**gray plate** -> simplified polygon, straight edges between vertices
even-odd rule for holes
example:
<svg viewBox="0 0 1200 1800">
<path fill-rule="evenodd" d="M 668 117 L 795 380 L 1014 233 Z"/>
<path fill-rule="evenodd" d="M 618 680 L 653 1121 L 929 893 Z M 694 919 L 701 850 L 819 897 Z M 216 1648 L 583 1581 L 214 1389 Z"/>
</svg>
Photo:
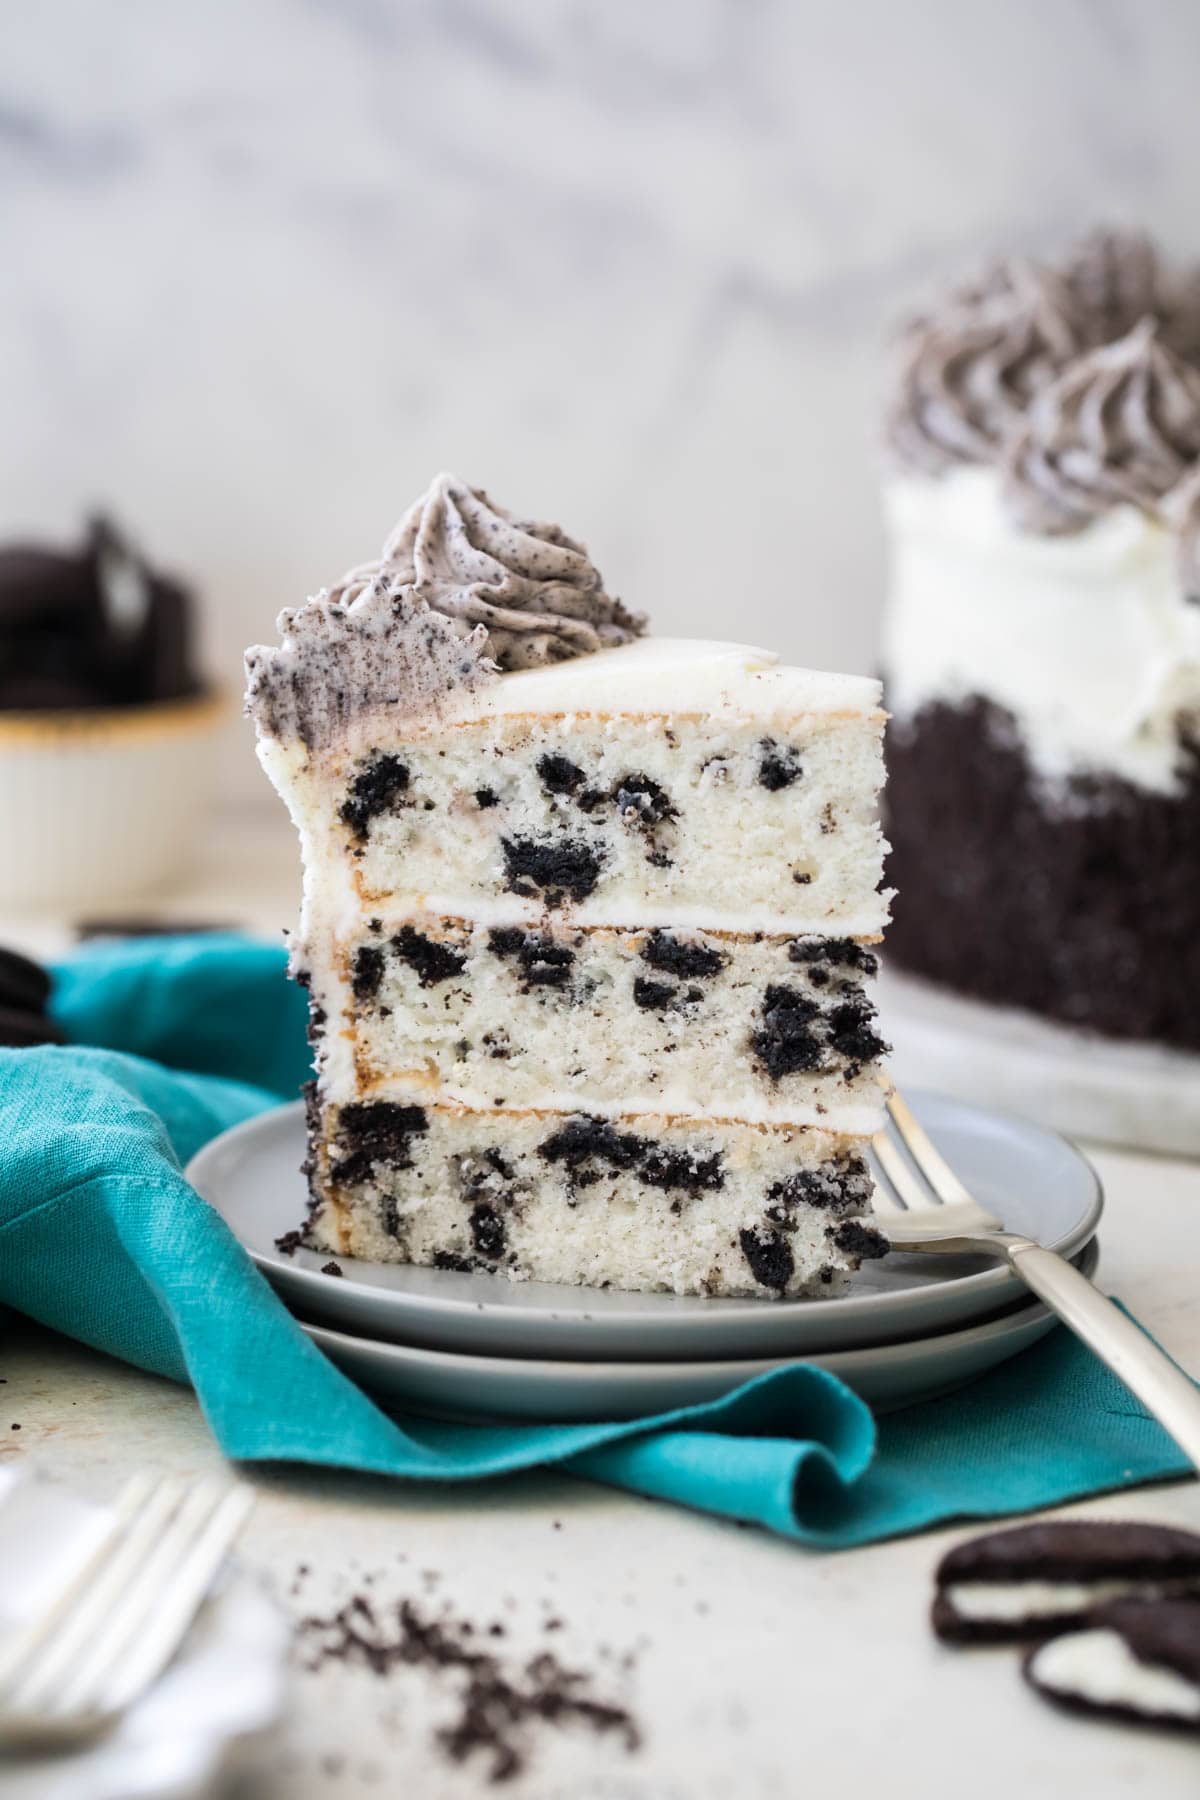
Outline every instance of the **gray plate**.
<svg viewBox="0 0 1200 1800">
<path fill-rule="evenodd" d="M 594 1290 L 339 1257 L 342 1280 L 319 1273 L 328 1254 L 299 1251 L 291 1259 L 277 1252 L 274 1240 L 303 1219 L 308 1194 L 299 1167 L 305 1153 L 303 1107 L 297 1103 L 248 1121 L 214 1140 L 192 1160 L 187 1177 L 221 1214 L 294 1311 L 363 1337 L 486 1355 L 639 1361 L 704 1357 L 786 1357 L 915 1337 L 963 1325 L 1022 1299 L 1026 1291 L 1004 1266 L 975 1259 L 894 1255 L 863 1267 L 849 1296 L 830 1300 L 738 1300 Z M 1103 1205 L 1099 1181 L 1087 1161 L 1065 1141 L 1036 1126 L 953 1099 L 920 1094 L 910 1097 L 920 1118 L 969 1188 L 1009 1227 L 1065 1254 L 1073 1255 L 1094 1235 Z"/>
<path fill-rule="evenodd" d="M 714 1361 L 560 1361 L 451 1354 L 423 1346 L 401 1345 L 362 1338 L 306 1323 L 302 1328 L 349 1377 L 388 1407 L 452 1418 L 554 1422 L 589 1422 L 641 1417 L 716 1400 L 745 1382 L 796 1359 L 778 1358 Z M 894 1410 L 957 1389 L 1037 1342 L 1057 1322 L 1039 1302 L 1027 1302 L 998 1316 L 958 1330 L 893 1344 L 821 1353 L 804 1358 L 839 1376 L 877 1411 Z M 1100 1254 L 1094 1239 L 1076 1260 L 1091 1277 Z"/>
</svg>

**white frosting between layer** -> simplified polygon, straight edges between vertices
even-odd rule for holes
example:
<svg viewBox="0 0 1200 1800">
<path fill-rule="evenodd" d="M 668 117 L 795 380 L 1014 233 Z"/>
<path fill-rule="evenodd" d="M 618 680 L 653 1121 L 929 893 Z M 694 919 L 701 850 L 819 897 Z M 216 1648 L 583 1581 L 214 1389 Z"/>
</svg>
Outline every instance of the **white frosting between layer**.
<svg viewBox="0 0 1200 1800">
<path fill-rule="evenodd" d="M 1200 1720 L 1200 1690 L 1175 1671 L 1139 1662 L 1118 1632 L 1107 1629 L 1096 1629 L 1059 1636 L 1035 1652 L 1030 1668 L 1037 1680 L 1055 1692 L 1081 1698 L 1101 1706 L 1123 1705 L 1143 1713 L 1187 1720 Z"/>
<path fill-rule="evenodd" d="M 1015 714 L 1035 768 L 1052 779 L 1080 770 L 1116 775 L 1166 793 L 1177 785 L 1177 713 L 1200 706 L 1200 608 L 1184 599 L 1176 568 L 1177 540 L 1164 526 L 1132 506 L 1118 505 L 1079 534 L 1054 538 L 1018 531 L 1000 506 L 1000 479 L 992 468 L 967 468 L 940 479 L 902 478 L 888 485 L 886 503 L 892 539 L 892 579 L 883 635 L 889 706 L 897 717 L 912 716 L 923 704 L 982 695 Z"/>
</svg>

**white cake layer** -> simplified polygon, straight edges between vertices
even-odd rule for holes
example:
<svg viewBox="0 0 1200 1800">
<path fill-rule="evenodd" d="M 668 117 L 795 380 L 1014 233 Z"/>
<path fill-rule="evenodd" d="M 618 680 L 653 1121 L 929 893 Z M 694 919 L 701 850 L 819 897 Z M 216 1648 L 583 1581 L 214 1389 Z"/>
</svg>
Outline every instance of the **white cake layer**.
<svg viewBox="0 0 1200 1800">
<path fill-rule="evenodd" d="M 501 927 L 417 916 L 395 931 L 367 930 L 344 952 L 353 998 L 354 1092 L 486 1109 L 496 1106 L 605 1114 L 659 1113 L 822 1126 L 836 1131 L 870 1133 L 881 1124 L 882 1080 L 873 1008 L 863 983 L 877 969 L 874 952 L 852 940 Z"/>
<path fill-rule="evenodd" d="M 870 1180 L 857 1142 L 820 1131 L 792 1131 L 715 1122 L 683 1123 L 657 1117 L 618 1122 L 509 1113 L 504 1115 L 383 1104 L 355 1106 L 317 1118 L 313 1213 L 308 1236 L 317 1248 L 375 1260 L 500 1270 L 510 1278 L 684 1293 L 771 1295 L 836 1289 L 845 1273 L 886 1248 L 869 1217 Z"/>
<path fill-rule="evenodd" d="M 889 897 L 880 892 L 883 846 L 874 801 L 882 781 L 881 722 L 873 716 L 807 719 L 768 731 L 762 721 L 512 715 L 487 723 L 411 730 L 357 760 L 336 755 L 272 770 L 306 838 L 308 876 L 369 911 L 446 914 L 494 924 L 554 914 L 576 924 L 872 935 L 886 924 Z"/>
<path fill-rule="evenodd" d="M 1176 788 L 1180 758 L 1178 716 L 1200 710 L 1200 609 L 1185 596 L 1178 569 L 1178 537 L 1166 525 L 1132 505 L 1117 505 L 1081 532 L 1047 537 L 1016 528 L 1003 507 L 1001 473 L 993 468 L 965 468 L 939 479 L 907 477 L 891 482 L 887 496 L 893 570 L 883 631 L 889 705 L 898 717 L 910 717 L 925 704 L 983 696 L 1015 715 L 1035 769 L 1052 780 L 1077 772 L 1113 774 L 1158 792 Z"/>
</svg>

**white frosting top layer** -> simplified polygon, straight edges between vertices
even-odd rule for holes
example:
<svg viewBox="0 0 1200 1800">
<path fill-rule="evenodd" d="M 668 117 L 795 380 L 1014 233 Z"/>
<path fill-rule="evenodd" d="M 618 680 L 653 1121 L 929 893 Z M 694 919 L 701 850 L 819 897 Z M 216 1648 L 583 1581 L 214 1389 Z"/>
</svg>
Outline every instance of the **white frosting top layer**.
<svg viewBox="0 0 1200 1800">
<path fill-rule="evenodd" d="M 1125 1705 L 1147 1714 L 1189 1720 L 1200 1720 L 1200 1690 L 1173 1669 L 1141 1663 L 1117 1631 L 1100 1628 L 1062 1635 L 1036 1650 L 1031 1667 L 1036 1678 L 1055 1691 L 1078 1696 L 1100 1706 Z"/>
<path fill-rule="evenodd" d="M 475 690 L 448 694 L 438 713 L 438 724 L 522 713 L 709 715 L 788 717 L 807 715 L 871 715 L 880 707 L 881 685 L 873 679 L 783 666 L 772 652 L 751 646 L 719 641 L 648 636 L 616 648 L 552 665 L 513 673 Z"/>
<path fill-rule="evenodd" d="M 892 481 L 885 494 L 893 548 L 892 582 L 883 635 L 889 706 L 898 717 L 909 716 L 925 703 L 982 695 L 1016 715 L 1034 766 L 1051 778 L 1085 770 L 1116 775 L 1166 793 L 1177 785 L 1178 713 L 1200 707 L 1200 607 L 1184 598 L 1176 566 L 1177 540 L 1167 527 L 1132 505 L 1117 505 L 1076 535 L 1037 536 L 1014 528 L 1000 502 L 1000 478 L 993 469 L 971 467 L 935 480 L 912 476 Z"/>
</svg>

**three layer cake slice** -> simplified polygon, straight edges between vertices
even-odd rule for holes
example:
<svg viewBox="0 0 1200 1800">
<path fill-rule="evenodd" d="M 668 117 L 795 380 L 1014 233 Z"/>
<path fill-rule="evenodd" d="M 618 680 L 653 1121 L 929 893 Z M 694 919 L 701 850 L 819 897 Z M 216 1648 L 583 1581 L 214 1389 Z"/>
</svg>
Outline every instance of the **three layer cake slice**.
<svg viewBox="0 0 1200 1800">
<path fill-rule="evenodd" d="M 887 911 L 877 813 L 883 717 L 875 682 L 781 667 L 769 654 L 735 645 L 642 636 L 642 622 L 609 596 L 582 548 L 552 526 L 518 520 L 446 475 L 407 514 L 378 560 L 281 620 L 282 646 L 248 654 L 249 696 L 262 762 L 300 829 L 306 883 L 292 973 L 309 987 L 318 1073 L 310 1103 L 310 1243 L 343 1254 L 577 1284 L 712 1294 L 829 1293 L 886 1245 L 872 1221 L 864 1140 L 880 1120 L 882 1050 L 869 989 Z"/>
</svg>

